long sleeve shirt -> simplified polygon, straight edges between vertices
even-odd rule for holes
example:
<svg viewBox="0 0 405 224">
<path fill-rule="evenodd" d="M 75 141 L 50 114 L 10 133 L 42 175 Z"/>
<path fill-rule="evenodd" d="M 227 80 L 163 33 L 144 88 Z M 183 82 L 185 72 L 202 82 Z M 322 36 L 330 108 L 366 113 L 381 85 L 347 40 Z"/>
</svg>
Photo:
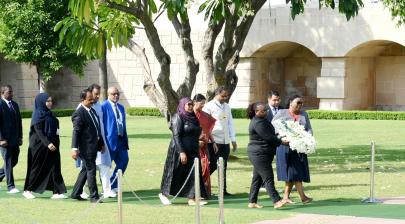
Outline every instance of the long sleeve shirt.
<svg viewBox="0 0 405 224">
<path fill-rule="evenodd" d="M 229 144 L 231 141 L 234 142 L 236 141 L 236 137 L 233 125 L 233 120 L 230 106 L 226 103 L 221 104 L 217 99 L 213 99 L 204 106 L 203 111 L 209 114 L 216 119 L 215 125 L 211 133 L 215 142 L 219 144 Z"/>
</svg>

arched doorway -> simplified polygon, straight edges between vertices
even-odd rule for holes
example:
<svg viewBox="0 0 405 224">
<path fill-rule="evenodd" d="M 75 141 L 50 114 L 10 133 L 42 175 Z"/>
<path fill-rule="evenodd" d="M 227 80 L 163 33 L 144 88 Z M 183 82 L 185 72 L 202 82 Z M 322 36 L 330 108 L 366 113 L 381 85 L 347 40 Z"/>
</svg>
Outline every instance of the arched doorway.
<svg viewBox="0 0 405 224">
<path fill-rule="evenodd" d="M 352 49 L 346 54 L 345 65 L 346 74 L 345 87 L 345 104 L 347 109 L 398 110 L 405 110 L 405 47 L 398 43 L 386 40 L 374 40 L 359 45 Z"/>
<path fill-rule="evenodd" d="M 321 68 L 321 59 L 305 46 L 294 42 L 285 41 L 281 41 L 266 45 L 257 50 L 252 56 L 254 58 L 255 74 L 251 74 L 256 76 L 256 83 L 251 90 L 251 96 L 250 101 L 252 102 L 259 99 L 265 101 L 267 97 L 267 93 L 271 90 L 276 90 L 280 92 L 284 105 L 288 97 L 297 94 L 303 96 L 305 100 L 305 107 L 306 109 L 319 107 L 319 100 L 317 97 L 317 77 L 320 76 Z"/>
</svg>

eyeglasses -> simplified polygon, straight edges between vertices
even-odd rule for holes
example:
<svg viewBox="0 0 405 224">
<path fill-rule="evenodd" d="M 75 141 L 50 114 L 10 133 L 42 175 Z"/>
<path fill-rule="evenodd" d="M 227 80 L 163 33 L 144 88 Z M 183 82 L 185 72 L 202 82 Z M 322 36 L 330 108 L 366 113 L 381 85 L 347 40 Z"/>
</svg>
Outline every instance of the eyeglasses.
<svg viewBox="0 0 405 224">
<path fill-rule="evenodd" d="M 110 95 L 117 96 L 121 95 L 119 94 L 121 93 L 110 93 Z"/>
<path fill-rule="evenodd" d="M 185 105 L 190 106 L 194 106 L 194 103 L 188 103 Z"/>
</svg>

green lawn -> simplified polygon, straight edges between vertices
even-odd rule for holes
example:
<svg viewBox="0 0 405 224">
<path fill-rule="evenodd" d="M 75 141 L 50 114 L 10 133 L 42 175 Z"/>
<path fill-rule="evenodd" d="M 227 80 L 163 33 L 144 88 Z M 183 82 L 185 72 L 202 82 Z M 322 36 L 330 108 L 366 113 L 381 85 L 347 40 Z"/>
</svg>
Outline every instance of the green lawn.
<svg viewBox="0 0 405 224">
<path fill-rule="evenodd" d="M 405 121 L 345 121 L 313 120 L 312 124 L 318 144 L 318 152 L 310 156 L 311 176 L 311 183 L 305 185 L 306 193 L 315 199 L 314 203 L 304 206 L 298 203 L 276 211 L 271 206 L 271 202 L 263 192 L 258 202 L 268 206 L 262 209 L 247 209 L 247 203 L 252 167 L 247 158 L 246 147 L 248 140 L 247 130 L 248 120 L 235 120 L 235 125 L 237 129 L 239 150 L 233 155 L 228 168 L 228 190 L 236 196 L 225 200 L 225 219 L 227 223 L 247 223 L 269 219 L 278 219 L 301 213 L 334 214 L 405 219 L 404 205 L 371 205 L 359 203 L 362 198 L 368 197 L 370 140 L 376 140 L 377 147 L 376 197 L 404 196 L 405 174 Z M 128 117 L 128 129 L 130 145 L 130 161 L 125 177 L 128 182 L 124 186 L 124 223 L 194 223 L 194 208 L 185 205 L 185 199 L 178 199 L 174 205 L 164 207 L 160 205 L 157 197 L 170 134 L 163 118 L 147 117 Z M 3 223 L 116 223 L 117 201 L 111 199 L 100 205 L 95 206 L 87 202 L 79 202 L 71 199 L 55 201 L 49 199 L 50 193 L 39 195 L 37 199 L 27 201 L 21 194 L 8 196 L 4 180 L 0 185 L 0 218 Z M 61 118 L 62 160 L 62 170 L 65 182 L 70 192 L 78 172 L 70 156 L 71 126 L 70 118 Z M 16 185 L 22 190 L 26 171 L 27 141 L 29 119 L 24 119 L 24 144 L 21 148 L 20 160 L 15 170 Z M 214 200 L 202 209 L 203 223 L 216 223 L 218 215 L 217 202 Z M 213 192 L 217 192 L 216 172 L 212 178 Z M 130 190 L 135 191 L 144 201 L 137 200 Z M 297 193 L 293 192 L 293 199 L 298 202 Z M 277 182 L 277 186 L 280 190 L 284 183 Z"/>
</svg>

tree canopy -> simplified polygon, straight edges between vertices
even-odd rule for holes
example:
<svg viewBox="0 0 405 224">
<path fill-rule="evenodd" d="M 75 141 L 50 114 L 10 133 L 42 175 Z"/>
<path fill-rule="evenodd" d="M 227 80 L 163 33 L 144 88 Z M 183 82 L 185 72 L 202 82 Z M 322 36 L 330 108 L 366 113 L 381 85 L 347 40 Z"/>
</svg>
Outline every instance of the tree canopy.
<svg viewBox="0 0 405 224">
<path fill-rule="evenodd" d="M 134 16 L 144 29 L 155 56 L 160 66 L 160 70 L 157 81 L 161 90 L 154 88 L 154 83 L 149 79 L 145 79 L 144 89 L 150 99 L 157 99 L 159 95 L 164 95 L 164 101 L 153 101 L 158 108 L 164 108 L 163 113 L 168 116 L 175 113 L 179 98 L 186 96 L 190 96 L 195 84 L 197 74 L 200 70 L 199 61 L 195 58 L 195 54 L 190 36 L 191 30 L 189 10 L 191 4 L 198 4 L 191 0 L 164 0 L 160 1 L 146 0 L 71 0 L 72 9 L 82 20 L 87 21 L 91 19 L 91 11 L 102 5 Z M 238 78 L 235 70 L 239 62 L 239 54 L 255 17 L 267 0 L 205 0 L 198 7 L 198 12 L 203 13 L 208 26 L 205 32 L 201 50 L 205 71 L 205 80 L 207 80 L 207 92 L 208 98 L 212 98 L 214 89 L 218 86 L 225 86 L 232 94 L 238 82 Z M 167 18 L 172 24 L 181 42 L 181 46 L 184 54 L 186 69 L 184 79 L 178 88 L 174 90 L 169 78 L 171 74 L 170 69 L 171 58 L 160 39 L 159 33 L 154 23 L 155 19 L 164 12 L 167 14 Z M 347 20 L 357 15 L 359 10 L 363 5 L 362 0 L 341 0 L 337 3 L 333 0 L 319 0 L 319 7 L 338 8 L 339 12 L 345 13 Z M 293 18 L 297 15 L 304 12 L 306 0 L 286 0 L 291 6 L 291 14 Z M 214 53 L 214 45 L 218 38 L 219 46 Z M 218 36 L 222 31 L 222 37 Z"/>
<path fill-rule="evenodd" d="M 64 44 L 59 44 L 59 40 L 58 33 L 55 33 L 53 29 L 56 23 L 68 14 L 67 6 L 68 0 L 57 1 L 51 0 L 21 0 L 17 1 L 5 0 L 0 0 L 0 51 L 6 59 L 19 63 L 27 63 L 35 65 L 40 79 L 44 81 L 51 79 L 54 74 L 63 67 L 67 67 L 73 70 L 76 74 L 83 75 L 83 66 L 87 63 L 83 56 L 79 56 Z"/>
</svg>

